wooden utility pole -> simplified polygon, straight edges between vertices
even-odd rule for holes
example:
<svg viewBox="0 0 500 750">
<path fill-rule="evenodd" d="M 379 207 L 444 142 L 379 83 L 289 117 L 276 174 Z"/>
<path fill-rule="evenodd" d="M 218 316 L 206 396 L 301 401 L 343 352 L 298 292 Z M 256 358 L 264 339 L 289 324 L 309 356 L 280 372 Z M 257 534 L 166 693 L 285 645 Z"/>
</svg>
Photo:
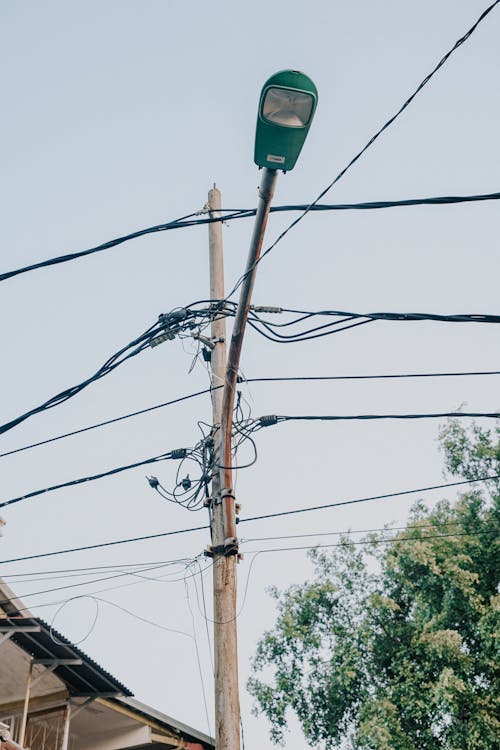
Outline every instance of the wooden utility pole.
<svg viewBox="0 0 500 750">
<path fill-rule="evenodd" d="M 226 329 L 225 318 L 223 314 L 213 317 L 211 327 L 211 338 L 214 346 L 211 352 L 211 373 L 212 395 L 212 405 L 214 432 L 214 452 L 216 463 L 213 473 L 211 499 L 211 532 L 212 538 L 211 553 L 213 557 L 215 705 L 215 728 L 216 750 L 240 750 L 240 717 L 237 648 L 236 586 L 237 544 L 233 534 L 228 539 L 227 506 L 229 500 L 231 517 L 231 529 L 235 528 L 234 497 L 227 497 L 228 490 L 221 485 L 221 472 L 217 467 L 224 465 L 221 429 L 222 401 L 226 370 Z M 217 222 L 209 224 L 210 295 L 214 308 L 218 300 L 224 300 L 224 282 L 222 224 Z M 215 187 L 208 193 L 208 206 L 211 217 L 219 217 L 221 208 L 221 192 Z"/>
</svg>

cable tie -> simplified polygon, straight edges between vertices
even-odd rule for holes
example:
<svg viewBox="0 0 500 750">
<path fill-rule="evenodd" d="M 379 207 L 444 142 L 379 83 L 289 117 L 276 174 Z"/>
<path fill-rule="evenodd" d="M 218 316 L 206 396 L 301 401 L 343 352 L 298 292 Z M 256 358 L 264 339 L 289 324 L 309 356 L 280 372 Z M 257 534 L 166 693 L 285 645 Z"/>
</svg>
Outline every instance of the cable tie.
<svg viewBox="0 0 500 750">
<path fill-rule="evenodd" d="M 266 415 L 261 417 L 260 417 L 258 421 L 262 427 L 266 427 L 275 425 L 278 423 L 278 419 L 277 415 Z"/>
<path fill-rule="evenodd" d="M 187 453 L 187 449 L 185 448 L 181 448 L 179 449 L 175 449 L 170 452 L 171 458 L 174 460 L 182 459 L 186 457 Z"/>
</svg>

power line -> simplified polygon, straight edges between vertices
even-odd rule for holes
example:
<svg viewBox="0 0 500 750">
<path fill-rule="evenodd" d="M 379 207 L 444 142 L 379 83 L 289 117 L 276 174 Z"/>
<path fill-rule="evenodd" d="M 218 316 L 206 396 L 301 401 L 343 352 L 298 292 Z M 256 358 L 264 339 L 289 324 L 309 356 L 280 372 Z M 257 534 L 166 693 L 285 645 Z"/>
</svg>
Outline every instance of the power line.
<svg viewBox="0 0 500 750">
<path fill-rule="evenodd" d="M 374 546 L 382 544 L 393 544 L 407 542 L 420 542 L 435 539 L 462 537 L 489 536 L 494 536 L 498 534 L 498 531 L 485 531 L 481 532 L 460 532 L 447 534 L 425 535 L 421 537 L 409 536 L 411 537 L 395 537 L 391 539 L 355 540 L 349 540 L 348 544 L 364 546 Z M 344 547 L 346 542 L 338 543 L 300 546 L 254 550 L 248 550 L 246 554 L 254 554 L 307 550 L 338 547 Z"/>
<path fill-rule="evenodd" d="M 114 468 L 98 474 L 83 477 L 33 491 L 24 495 L 0 502 L 0 508 L 4 507 L 44 494 L 83 483 L 94 481 L 142 466 L 173 458 L 175 457 L 175 451 L 173 451 L 130 464 Z M 178 450 L 184 451 L 183 448 Z"/>
<path fill-rule="evenodd" d="M 498 200 L 500 197 L 500 193 L 483 194 L 464 196 L 445 196 L 425 198 L 392 200 L 337 204 L 302 204 L 279 206 L 271 206 L 270 213 L 277 212 L 304 211 L 309 208 L 310 212 L 357 210 L 373 210 L 400 207 L 404 207 L 426 205 L 444 205 L 493 200 Z M 257 209 L 249 209 L 248 214 L 255 215 Z M 233 219 L 246 218 L 246 215 L 241 217 L 237 216 Z M 228 218 L 219 219 L 225 222 Z M 233 220 L 230 216 L 229 220 Z"/>
<path fill-rule="evenodd" d="M 244 281 L 246 277 L 276 246 L 319 202 L 349 170 L 383 133 L 406 109 L 457 49 L 469 39 L 479 25 L 489 14 L 500 1 L 496 0 L 483 11 L 475 23 L 462 37 L 457 40 L 453 46 L 422 81 L 392 117 L 380 128 L 375 133 L 366 144 L 348 163 L 304 211 L 280 233 L 276 239 L 244 275 L 240 277 L 227 297 L 231 297 Z"/>
<path fill-rule="evenodd" d="M 396 420 L 442 419 L 443 418 L 485 418 L 500 419 L 500 413 L 494 412 L 442 412 L 438 413 L 406 414 L 370 414 L 348 415 L 266 415 L 256 420 L 254 424 L 257 429 L 270 426 L 289 421 L 341 421 Z"/>
<path fill-rule="evenodd" d="M 29 583 L 51 581 L 67 578 L 77 578 L 95 575 L 98 571 L 109 572 L 123 572 L 126 567 L 131 575 L 139 575 L 155 568 L 184 562 L 184 558 L 180 560 L 166 560 L 148 561 L 133 563 L 111 564 L 96 566 L 88 566 L 77 568 L 63 568 L 48 570 L 38 570 L 33 572 L 13 573 L 4 574 L 2 578 L 6 583 L 14 580 Z M 262 537 L 240 538 L 241 545 L 259 541 L 274 541 L 278 540 L 330 536 L 347 536 L 371 533 L 390 533 L 398 531 L 425 529 L 437 529 L 444 527 L 461 525 L 461 520 L 446 522 L 439 522 L 430 524 L 422 523 L 411 524 L 404 526 L 388 526 L 372 528 L 354 529 L 346 529 L 339 531 L 327 531 Z M 41 576 L 34 579 L 33 576 Z"/>
<path fill-rule="evenodd" d="M 224 386 L 216 386 L 218 387 L 205 389 L 178 398 L 136 411 L 100 422 L 40 441 L 15 449 L 0 454 L 0 458 L 8 456 L 70 437 L 80 434 L 146 413 L 169 406 L 206 394 Z"/>
<path fill-rule="evenodd" d="M 181 228 L 211 223 L 215 221 L 223 221 L 229 218 L 235 218 L 241 213 L 245 214 L 246 211 L 222 209 L 220 210 L 229 211 L 229 216 L 225 218 L 218 218 L 192 219 L 202 213 L 200 211 L 192 213 L 169 222 L 152 226 L 105 242 L 99 245 L 80 251 L 62 255 L 44 260 L 33 264 L 0 274 L 0 282 L 21 274 L 70 261 L 105 250 L 110 249 L 131 240 L 150 234 Z"/>
<path fill-rule="evenodd" d="M 105 242 L 99 245 L 83 250 L 54 257 L 0 274 L 0 282 L 36 270 L 60 264 L 113 248 L 124 243 L 143 236 L 160 232 L 203 225 L 220 222 L 224 223 L 254 217 L 257 209 L 252 209 L 219 209 L 226 214 L 222 217 L 196 218 L 205 211 L 198 211 L 163 224 L 157 224 Z M 444 205 L 500 200 L 500 192 L 493 193 L 458 196 L 442 196 L 422 198 L 335 204 L 299 204 L 276 206 L 271 207 L 270 212 L 297 212 L 311 211 L 322 212 L 356 210 L 373 210 L 400 207 L 408 207 L 426 205 Z"/>
<path fill-rule="evenodd" d="M 279 307 L 251 306 L 248 321 L 248 325 L 266 338 L 276 343 L 299 343 L 310 340 L 339 333 L 359 326 L 378 321 L 396 321 L 400 322 L 423 321 L 454 323 L 500 323 L 500 315 L 496 315 L 477 313 L 451 314 L 392 312 L 375 312 L 361 313 L 331 310 L 314 311 L 290 309 Z M 272 320 L 262 318 L 260 313 L 284 314 L 298 316 L 283 322 L 276 322 Z M 310 326 L 311 320 L 319 317 L 326 318 L 326 322 L 319 325 Z M 287 332 L 282 331 L 287 328 Z"/>
<path fill-rule="evenodd" d="M 40 591 L 16 595 L 17 598 L 22 600 L 26 598 L 68 589 L 69 588 L 75 588 L 101 582 L 134 575 L 135 573 L 131 571 L 125 571 L 94 579 L 91 581 L 84 581 L 51 588 Z M 152 570 L 156 570 L 170 566 L 170 565 L 182 562 L 186 562 L 188 558 L 183 559 L 185 560 L 176 560 L 163 563 L 141 570 L 141 572 L 148 572 Z M 9 603 L 9 599 L 0 600 L 0 606 Z"/>
<path fill-rule="evenodd" d="M 466 371 L 423 373 L 405 373 L 361 375 L 329 375 L 248 378 L 240 376 L 239 383 L 305 382 L 352 381 L 402 379 L 458 377 L 496 376 L 500 375 L 500 370 L 489 370 L 485 371 Z M 212 392 L 224 386 L 215 386 L 148 407 L 128 413 L 43 440 L 1 453 L 0 458 L 2 458 L 22 452 L 109 425 L 176 404 Z"/>
<path fill-rule="evenodd" d="M 248 573 L 243 602 L 238 613 L 237 618 L 241 614 L 247 595 L 251 569 L 258 554 L 343 547 L 347 544 L 366 547 L 375 546 L 383 544 L 393 544 L 407 542 L 424 542 L 428 540 L 467 537 L 498 536 L 498 529 L 494 530 L 455 532 L 451 533 L 427 534 L 416 536 L 399 536 L 381 539 L 344 540 L 337 543 L 308 545 L 288 547 L 268 548 L 257 550 L 247 550 L 246 554 L 254 555 Z M 84 582 L 25 594 L 17 598 L 22 599 L 43 594 L 84 585 L 89 585 L 101 581 L 135 574 L 133 573 L 124 573 L 119 575 Z M 146 581 L 135 581 L 123 586 L 118 586 L 72 597 L 66 601 L 87 597 L 94 598 L 94 594 L 139 584 Z M 33 605 L 39 607 L 51 606 L 62 603 L 57 601 Z M 163 577 L 159 578 L 152 578 L 145 579 L 149 581 L 154 580 L 162 582 L 166 582 Z M 192 577 L 198 575 L 202 576 L 206 569 L 190 575 Z M 176 582 L 185 581 L 188 576 L 184 576 L 175 580 Z M 156 567 L 165 567 L 170 563 L 164 563 Z M 8 603 L 9 600 L 2 600 L 0 605 Z M 181 561 L 170 561 L 175 564 Z M 15 620 L 16 616 L 9 618 Z M 29 608 L 25 607 L 20 612 Z"/>
<path fill-rule="evenodd" d="M 245 431 L 244 437 L 253 441 L 250 436 L 251 432 L 281 423 L 292 421 L 357 421 L 380 420 L 411 420 L 445 418 L 489 418 L 500 419 L 500 413 L 464 412 L 443 412 L 425 414 L 331 415 L 266 415 L 255 420 L 249 430 Z M 0 502 L 1 508 L 51 492 L 104 478 L 142 466 L 151 464 L 170 459 L 185 459 L 193 455 L 197 448 L 189 449 L 182 448 L 130 464 L 114 468 L 100 473 L 79 478 L 40 489 Z M 207 478 L 204 473 L 199 482 L 199 486 L 196 491 L 196 504 L 193 509 L 199 509 L 203 504 L 202 500 L 197 497 Z M 152 476 L 149 480 L 151 486 L 156 489 L 159 484 L 157 478 Z"/>
<path fill-rule="evenodd" d="M 241 539 L 239 543 L 246 544 L 261 541 L 275 541 L 279 540 L 331 536 L 348 536 L 360 534 L 377 533 L 392 533 L 396 531 L 402 531 L 426 529 L 434 529 L 438 530 L 442 527 L 459 526 L 463 523 L 460 519 L 456 521 L 428 523 L 419 523 L 393 527 L 387 526 L 383 527 L 359 529 L 350 529 L 339 531 L 317 532 L 281 535 L 265 537 L 254 537 L 246 539 Z M 39 580 L 52 580 L 50 578 Z"/>
<path fill-rule="evenodd" d="M 240 525 L 242 523 L 263 520 L 326 509 L 335 507 L 339 507 L 362 503 L 375 500 L 380 500 L 442 489 L 490 481 L 494 481 L 500 479 L 500 474 L 469 480 L 463 480 L 449 483 L 445 483 L 401 491 L 347 500 L 314 506 L 306 507 L 283 511 L 251 517 L 239 520 Z"/>
<path fill-rule="evenodd" d="M 205 525 L 183 529 L 173 530 L 129 538 L 69 548 L 53 551 L 3 560 L 1 564 L 11 563 L 42 558 L 51 557 L 78 552 L 99 549 L 131 543 L 184 534 L 209 529 L 209 525 Z"/>
<path fill-rule="evenodd" d="M 378 312 L 358 313 L 352 312 L 331 310 L 317 311 L 309 311 L 283 308 L 279 308 L 285 313 L 290 313 L 302 315 L 309 317 L 321 316 L 349 318 L 349 319 L 364 318 L 372 320 L 403 321 L 428 321 L 458 323 L 492 323 L 496 324 L 500 323 L 500 315 L 495 315 L 478 313 L 452 314 L 420 313 L 394 312 Z M 272 322 L 266 321 L 267 324 L 273 326 Z"/>
<path fill-rule="evenodd" d="M 187 307 L 173 309 L 168 313 L 159 315 L 158 320 L 141 334 L 112 355 L 95 373 L 85 380 L 58 393 L 36 407 L 0 426 L 0 434 L 7 432 L 31 417 L 61 404 L 75 396 L 91 384 L 106 376 L 125 362 L 141 353 L 147 348 L 155 346 L 163 341 L 195 335 L 199 336 L 214 315 L 221 314 L 218 309 L 208 308 L 195 309 L 197 305 L 211 304 L 211 300 L 200 300 Z M 224 314 L 230 315 L 232 310 L 231 303 L 224 306 Z"/>
<path fill-rule="evenodd" d="M 473 480 L 464 480 L 421 487 L 413 489 L 341 501 L 314 506 L 302 507 L 295 509 L 245 518 L 240 518 L 238 524 L 297 514 L 362 503 L 374 500 L 380 500 L 448 488 L 474 484 L 482 482 L 493 481 L 500 479 L 500 474 L 477 478 Z M 193 532 L 207 529 L 210 527 L 206 525 L 190 528 L 156 533 L 135 537 L 116 540 L 101 543 L 70 548 L 3 560 L 0 564 L 4 564 L 56 556 L 78 552 L 104 548 L 114 546 Z"/>
</svg>

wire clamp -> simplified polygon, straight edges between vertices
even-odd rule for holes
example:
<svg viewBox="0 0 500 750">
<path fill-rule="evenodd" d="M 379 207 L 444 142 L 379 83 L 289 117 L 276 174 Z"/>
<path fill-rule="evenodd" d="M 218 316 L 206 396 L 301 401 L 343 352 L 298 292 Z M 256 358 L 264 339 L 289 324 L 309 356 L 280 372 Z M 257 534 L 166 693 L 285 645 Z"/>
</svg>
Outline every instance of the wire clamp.
<svg viewBox="0 0 500 750">
<path fill-rule="evenodd" d="M 258 421 L 262 427 L 266 427 L 276 425 L 278 421 L 278 419 L 277 415 L 266 415 L 261 417 Z"/>
<path fill-rule="evenodd" d="M 174 449 L 170 452 L 171 458 L 171 459 L 175 460 L 179 460 L 185 458 L 187 454 L 187 449 L 185 448 L 180 448 L 178 449 Z"/>
<path fill-rule="evenodd" d="M 204 556 L 212 558 L 217 555 L 224 556 L 228 556 L 238 554 L 238 544 L 237 539 L 233 538 L 229 540 L 225 540 L 225 542 L 223 545 L 211 546 L 207 546 L 204 551 Z M 230 542 L 232 543 L 226 546 L 226 542 Z"/>
<path fill-rule="evenodd" d="M 279 307 L 265 306 L 259 306 L 251 305 L 250 308 L 253 312 L 260 313 L 279 314 L 283 313 L 283 308 Z"/>
<path fill-rule="evenodd" d="M 229 556 L 238 555 L 239 551 L 239 546 L 237 537 L 229 537 L 224 540 L 224 555 Z"/>
</svg>

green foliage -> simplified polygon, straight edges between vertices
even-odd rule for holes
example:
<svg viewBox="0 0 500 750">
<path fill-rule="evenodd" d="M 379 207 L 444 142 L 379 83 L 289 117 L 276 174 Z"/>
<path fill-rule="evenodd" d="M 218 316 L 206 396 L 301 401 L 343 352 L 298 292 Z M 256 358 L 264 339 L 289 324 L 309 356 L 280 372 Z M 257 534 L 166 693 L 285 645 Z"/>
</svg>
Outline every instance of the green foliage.
<svg viewBox="0 0 500 750">
<path fill-rule="evenodd" d="M 406 529 L 378 554 L 379 572 L 374 576 L 367 573 L 367 554 L 346 539 L 334 553 L 313 552 L 315 579 L 282 592 L 273 591 L 279 615 L 272 631 L 266 632 L 259 643 L 248 688 L 256 701 L 256 710 L 270 719 L 272 740 L 283 744 L 289 711 L 295 713 L 310 744 L 332 749 L 371 750 L 490 750 L 498 747 L 500 706 L 499 654 L 500 612 L 498 538 L 500 502 L 500 482 L 496 480 L 463 496 L 453 505 L 443 500 L 430 512 L 420 503 L 414 507 Z M 500 471 L 500 429 L 493 435 L 475 426 L 469 433 L 453 421 L 440 434 L 448 472 L 468 478 L 495 474 Z"/>
</svg>

